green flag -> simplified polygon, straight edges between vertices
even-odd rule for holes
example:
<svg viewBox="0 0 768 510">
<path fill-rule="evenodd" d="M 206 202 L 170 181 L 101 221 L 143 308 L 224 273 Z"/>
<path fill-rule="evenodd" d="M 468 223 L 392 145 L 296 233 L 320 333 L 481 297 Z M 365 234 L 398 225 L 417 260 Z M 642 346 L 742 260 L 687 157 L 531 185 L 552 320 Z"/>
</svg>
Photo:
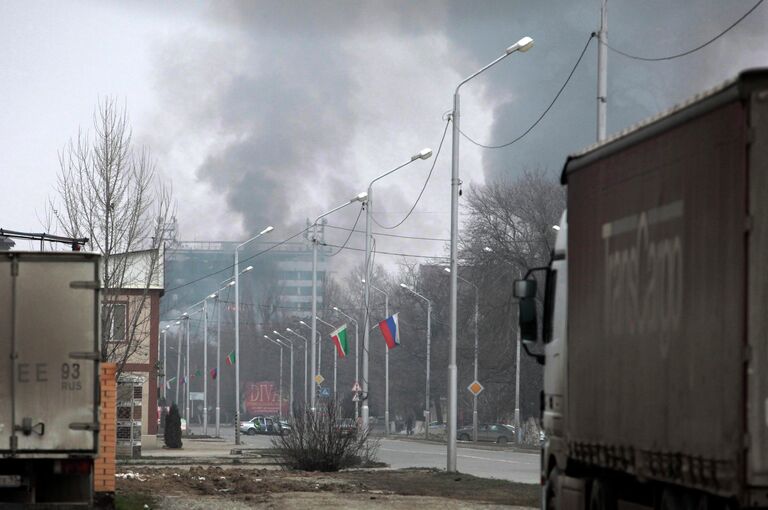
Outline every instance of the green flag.
<svg viewBox="0 0 768 510">
<path fill-rule="evenodd" d="M 336 347 L 338 356 L 340 358 L 344 358 L 349 352 L 349 346 L 347 338 L 347 324 L 344 324 L 333 332 L 331 333 L 331 337 Z"/>
<path fill-rule="evenodd" d="M 226 358 L 226 364 L 229 365 L 234 365 L 236 359 L 235 356 L 235 351 L 233 351 L 229 353 Z"/>
</svg>

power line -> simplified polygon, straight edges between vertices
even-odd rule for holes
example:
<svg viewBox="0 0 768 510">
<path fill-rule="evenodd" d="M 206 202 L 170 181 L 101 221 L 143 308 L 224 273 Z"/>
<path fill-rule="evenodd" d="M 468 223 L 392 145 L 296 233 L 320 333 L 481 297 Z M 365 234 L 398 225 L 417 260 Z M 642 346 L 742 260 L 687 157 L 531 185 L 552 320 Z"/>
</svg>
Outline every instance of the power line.
<svg viewBox="0 0 768 510">
<path fill-rule="evenodd" d="M 403 219 L 393 226 L 389 227 L 383 225 L 376 220 L 375 217 L 371 216 L 372 220 L 380 227 L 386 230 L 392 230 L 403 224 L 413 212 L 422 197 L 425 190 L 430 180 L 439 157 L 447 132 L 448 126 L 450 122 L 450 119 L 446 121 L 445 128 L 431 167 L 429 173 L 417 198 L 413 205 Z"/>
<path fill-rule="evenodd" d="M 361 216 L 363 209 L 362 203 L 357 216 L 357 217 L 351 229 L 343 229 L 345 230 L 349 230 L 349 234 L 344 242 L 340 248 L 334 253 L 327 257 L 332 257 L 338 255 L 344 247 L 346 247 L 350 240 L 352 235 L 353 234 Z"/>
<path fill-rule="evenodd" d="M 534 123 L 520 135 L 512 140 L 506 143 L 498 145 L 486 145 L 476 141 L 460 130 L 461 135 L 470 142 L 480 147 L 487 149 L 497 149 L 507 147 L 519 141 L 528 134 L 540 123 L 557 101 L 564 90 L 570 81 L 572 77 L 582 60 L 595 34 L 593 32 L 589 37 L 575 64 L 571 70 L 567 78 L 549 105 Z"/>
<path fill-rule="evenodd" d="M 760 6 L 763 2 L 763 0 L 758 0 L 757 3 L 738 19 L 724 30 L 704 43 L 690 50 L 677 54 L 661 57 L 644 57 L 631 54 L 620 50 L 606 44 L 606 45 L 610 50 L 623 56 L 631 59 L 650 62 L 670 60 L 689 55 L 704 48 L 717 40 L 735 27 Z"/>
<path fill-rule="evenodd" d="M 372 235 L 377 236 L 383 236 L 416 240 L 435 241 L 448 242 L 451 240 L 447 238 L 441 238 L 427 237 L 397 234 L 377 232 L 373 232 Z M 348 231 L 352 231 L 356 233 L 364 234 L 366 232 L 362 230 L 355 230 L 344 227 L 326 224 L 325 227 Z"/>
<path fill-rule="evenodd" d="M 375 254 L 390 255 L 408 257 L 416 258 L 433 259 L 449 259 L 449 257 L 441 256 L 422 255 L 403 253 L 398 252 L 380 251 L 376 251 Z M 348 246 L 342 249 L 363 252 L 366 251 L 362 248 L 357 248 Z M 337 248 L 341 248 L 341 246 L 323 242 L 322 241 L 321 245 L 326 246 Z"/>
<path fill-rule="evenodd" d="M 270 247 L 241 260 L 240 262 L 245 262 L 257 257 L 274 249 L 288 242 L 309 230 L 312 227 L 306 227 L 306 228 L 291 236 L 275 244 Z M 234 268 L 234 263 L 219 270 L 215 271 L 203 276 L 167 290 L 164 292 L 171 292 L 203 280 Z"/>
</svg>

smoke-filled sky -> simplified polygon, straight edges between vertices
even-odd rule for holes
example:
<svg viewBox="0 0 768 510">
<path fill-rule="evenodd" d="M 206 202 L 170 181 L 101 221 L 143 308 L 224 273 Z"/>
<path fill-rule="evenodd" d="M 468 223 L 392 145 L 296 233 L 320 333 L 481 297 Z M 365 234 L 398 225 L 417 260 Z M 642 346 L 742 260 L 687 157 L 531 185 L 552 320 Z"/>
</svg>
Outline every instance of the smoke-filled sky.
<svg viewBox="0 0 768 510">
<path fill-rule="evenodd" d="M 512 140 L 531 125 L 555 96 L 599 20 L 600 0 L 484 1 L 272 1 L 194 2 L 3 2 L 0 6 L 0 164 L 4 192 L 0 204 L 0 227 L 37 232 L 47 196 L 52 192 L 58 167 L 57 153 L 79 127 L 90 128 L 92 111 L 99 97 L 114 96 L 127 103 L 136 144 L 149 146 L 165 179 L 171 181 L 178 204 L 180 235 L 183 240 L 242 239 L 274 223 L 274 241 L 302 229 L 306 218 L 312 218 L 364 190 L 372 178 L 405 161 L 425 146 L 437 149 L 456 83 L 501 54 L 505 48 L 527 34 L 536 41 L 530 52 L 514 54 L 462 88 L 462 130 L 472 138 L 493 145 Z M 666 62 L 641 62 L 608 52 L 608 132 L 615 132 L 737 74 L 739 70 L 768 62 L 768 5 L 763 5 L 717 42 L 689 56 Z M 539 167 L 558 173 L 567 154 L 595 141 L 596 43 L 594 39 L 572 80 L 548 115 L 526 138 L 506 149 L 486 150 L 461 140 L 461 173 L 465 187 Z M 689 50 L 716 35 L 753 6 L 757 0 L 703 0 L 695 2 L 608 0 L 609 44 L 629 53 L 654 57 Z M 447 239 L 449 231 L 450 130 L 429 185 L 413 215 L 394 233 Z M 377 184 L 374 211 L 379 223 L 397 223 L 415 200 L 433 160 L 418 161 Z M 444 255 L 444 242 L 381 238 L 377 242 L 379 250 Z M 352 226 L 357 205 L 328 219 L 332 225 Z M 343 242 L 344 231 L 329 233 L 329 242 Z M 355 235 L 350 245 L 362 247 L 363 237 Z"/>
</svg>

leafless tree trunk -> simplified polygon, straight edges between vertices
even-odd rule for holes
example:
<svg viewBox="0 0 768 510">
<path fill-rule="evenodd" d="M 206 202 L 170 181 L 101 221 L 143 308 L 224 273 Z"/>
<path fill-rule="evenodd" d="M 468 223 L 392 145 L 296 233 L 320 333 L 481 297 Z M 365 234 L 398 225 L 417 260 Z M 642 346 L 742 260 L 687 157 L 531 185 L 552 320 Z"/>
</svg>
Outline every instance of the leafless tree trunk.
<svg viewBox="0 0 768 510">
<path fill-rule="evenodd" d="M 149 289 L 158 284 L 164 245 L 167 240 L 167 226 L 174 216 L 171 188 L 157 179 L 155 165 L 147 148 L 134 148 L 126 107 L 119 105 L 115 98 L 100 100 L 93 114 L 93 133 L 79 131 L 76 138 L 71 139 L 59 154 L 60 165 L 55 196 L 50 199 L 48 215 L 54 225 L 70 237 L 89 237 L 88 249 L 102 254 L 102 278 L 104 292 L 102 314 L 102 338 L 101 347 L 103 359 L 116 362 L 120 374 L 126 362 L 149 337 L 150 316 L 146 309 Z M 117 301 L 125 298 L 127 288 L 133 293 L 126 309 Z"/>
</svg>

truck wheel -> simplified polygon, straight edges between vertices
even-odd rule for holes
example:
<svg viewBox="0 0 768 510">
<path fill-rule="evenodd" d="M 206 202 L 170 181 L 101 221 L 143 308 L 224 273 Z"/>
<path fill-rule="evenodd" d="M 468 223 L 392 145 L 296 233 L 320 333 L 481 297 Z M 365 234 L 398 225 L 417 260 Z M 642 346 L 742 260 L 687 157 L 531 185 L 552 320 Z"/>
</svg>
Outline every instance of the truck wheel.
<svg viewBox="0 0 768 510">
<path fill-rule="evenodd" d="M 550 472 L 545 483 L 544 489 L 545 503 L 544 510 L 559 510 L 560 502 L 559 485 L 558 487 L 559 470 L 555 467 Z"/>
<path fill-rule="evenodd" d="M 610 486 L 605 481 L 598 479 L 594 479 L 591 485 L 589 504 L 589 510 L 616 510 L 616 500 Z"/>
</svg>

